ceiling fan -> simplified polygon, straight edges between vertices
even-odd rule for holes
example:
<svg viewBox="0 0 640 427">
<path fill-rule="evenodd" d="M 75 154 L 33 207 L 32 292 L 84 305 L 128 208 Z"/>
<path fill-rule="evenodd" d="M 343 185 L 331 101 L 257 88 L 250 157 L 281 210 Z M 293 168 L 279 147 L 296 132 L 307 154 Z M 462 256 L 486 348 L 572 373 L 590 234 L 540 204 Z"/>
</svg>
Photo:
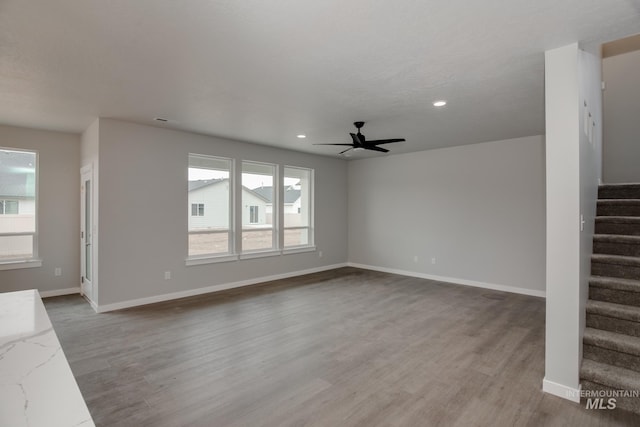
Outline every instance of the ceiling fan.
<svg viewBox="0 0 640 427">
<path fill-rule="evenodd" d="M 388 150 L 379 146 L 379 145 L 392 143 L 405 141 L 405 138 L 389 139 L 367 141 L 365 137 L 360 130 L 366 122 L 358 121 L 353 123 L 357 129 L 357 133 L 350 133 L 353 142 L 351 144 L 345 143 L 314 144 L 312 145 L 325 145 L 346 146 L 350 147 L 337 154 L 343 154 L 353 150 L 353 152 L 367 150 L 376 151 L 386 153 L 390 151 Z"/>
</svg>

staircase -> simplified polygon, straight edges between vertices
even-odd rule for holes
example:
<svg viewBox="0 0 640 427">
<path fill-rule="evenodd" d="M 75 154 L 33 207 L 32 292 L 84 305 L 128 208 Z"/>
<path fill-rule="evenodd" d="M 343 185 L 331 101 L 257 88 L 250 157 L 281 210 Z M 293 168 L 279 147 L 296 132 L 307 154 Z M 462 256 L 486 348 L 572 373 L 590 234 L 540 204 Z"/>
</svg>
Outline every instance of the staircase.
<svg viewBox="0 0 640 427">
<path fill-rule="evenodd" d="M 583 361 L 580 374 L 583 390 L 640 390 L 640 184 L 600 185 L 594 236 L 589 296 L 586 307 L 586 328 L 583 340 Z M 640 414 L 640 398 L 616 398 L 617 407 Z"/>
</svg>

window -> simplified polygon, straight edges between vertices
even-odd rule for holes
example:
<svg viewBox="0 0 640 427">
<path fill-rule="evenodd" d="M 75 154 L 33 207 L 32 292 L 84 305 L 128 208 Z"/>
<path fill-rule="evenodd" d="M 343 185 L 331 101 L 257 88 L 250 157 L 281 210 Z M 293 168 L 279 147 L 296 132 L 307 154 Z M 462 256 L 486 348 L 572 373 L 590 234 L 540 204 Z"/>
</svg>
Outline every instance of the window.
<svg viewBox="0 0 640 427">
<path fill-rule="evenodd" d="M 204 216 L 204 204 L 202 203 L 192 203 L 191 206 L 191 215 L 194 216 Z"/>
<path fill-rule="evenodd" d="M 0 200 L 0 214 L 4 214 L 8 215 L 13 214 L 18 214 L 18 200 Z"/>
<path fill-rule="evenodd" d="M 313 170 L 293 167 L 284 167 L 284 187 L 283 191 L 284 203 L 284 247 L 310 246 L 313 245 L 312 211 L 313 205 L 312 201 L 313 187 Z"/>
<path fill-rule="evenodd" d="M 241 197 L 243 210 L 242 217 L 242 252 L 248 251 L 267 250 L 276 248 L 276 235 L 274 221 L 277 216 L 277 208 L 276 195 L 274 191 L 274 183 L 276 179 L 276 165 L 251 162 L 242 162 L 242 193 Z"/>
<path fill-rule="evenodd" d="M 11 149 L 0 149 L 0 263 L 32 260 L 37 257 L 37 223 L 36 219 L 37 205 L 37 153 L 32 151 L 26 151 Z"/>
<path fill-rule="evenodd" d="M 249 222 L 252 224 L 258 224 L 259 220 L 259 215 L 258 206 L 250 206 L 250 212 L 249 210 L 250 215 Z"/>
<path fill-rule="evenodd" d="M 188 251 L 188 256 L 196 258 L 216 255 L 229 254 L 233 252 L 232 210 L 232 180 L 232 160 L 228 159 L 194 154 L 190 154 L 188 169 L 188 206 L 190 206 L 190 214 L 188 220 L 188 232 L 189 236 Z"/>
</svg>

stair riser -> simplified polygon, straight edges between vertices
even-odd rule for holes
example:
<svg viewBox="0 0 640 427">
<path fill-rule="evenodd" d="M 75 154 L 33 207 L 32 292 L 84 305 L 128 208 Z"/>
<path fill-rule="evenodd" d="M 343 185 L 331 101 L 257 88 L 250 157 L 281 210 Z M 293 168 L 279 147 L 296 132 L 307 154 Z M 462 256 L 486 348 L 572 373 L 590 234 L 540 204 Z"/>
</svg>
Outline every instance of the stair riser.
<svg viewBox="0 0 640 427">
<path fill-rule="evenodd" d="M 631 216 L 635 217 L 640 216 L 640 203 L 638 204 L 624 204 L 616 205 L 602 204 L 598 204 L 597 209 L 597 216 Z"/>
<path fill-rule="evenodd" d="M 630 186 L 628 187 L 620 187 L 600 188 L 598 192 L 598 199 L 640 199 L 640 186 Z"/>
<path fill-rule="evenodd" d="M 636 414 L 640 414 L 640 399 L 633 397 L 617 397 L 616 400 L 616 408 L 626 410 L 632 412 Z M 613 390 L 612 388 L 595 383 L 584 379 L 581 383 L 583 390 Z M 584 407 L 586 404 L 586 398 L 581 399 L 581 403 Z M 609 399 L 605 397 L 605 406 Z"/>
<path fill-rule="evenodd" d="M 640 244 L 615 243 L 613 242 L 599 242 L 595 241 L 593 245 L 593 253 L 602 254 L 618 255 L 629 256 L 633 256 L 640 257 Z"/>
<path fill-rule="evenodd" d="M 603 316 L 591 313 L 587 313 L 586 318 L 586 326 L 592 328 L 638 337 L 640 337 L 640 323 L 627 320 Z"/>
<path fill-rule="evenodd" d="M 627 265 L 604 263 L 596 262 L 592 262 L 591 269 L 591 274 L 598 276 L 613 277 L 640 280 L 640 267 Z"/>
<path fill-rule="evenodd" d="M 598 234 L 628 235 L 640 235 L 640 224 L 613 223 L 602 223 L 596 222 L 595 227 L 595 233 Z"/>
<path fill-rule="evenodd" d="M 612 303 L 628 305 L 640 307 L 640 292 L 634 292 L 603 288 L 591 286 L 589 290 L 589 298 L 593 300 L 609 302 Z"/>
</svg>

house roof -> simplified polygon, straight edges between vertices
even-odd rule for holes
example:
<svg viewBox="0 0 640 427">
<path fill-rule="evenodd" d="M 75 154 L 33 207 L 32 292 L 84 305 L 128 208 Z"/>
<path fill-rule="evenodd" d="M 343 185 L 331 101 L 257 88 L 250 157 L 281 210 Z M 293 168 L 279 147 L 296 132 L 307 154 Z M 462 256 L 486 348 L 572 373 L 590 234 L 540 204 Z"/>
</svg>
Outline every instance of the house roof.
<svg viewBox="0 0 640 427">
<path fill-rule="evenodd" d="M 251 193 L 269 203 L 273 202 L 273 186 L 264 186 L 253 189 L 243 186 L 243 189 Z M 222 179 L 202 180 L 189 181 L 189 192 L 193 191 L 228 180 L 229 179 L 223 178 Z M 301 190 L 291 187 L 287 187 L 284 194 L 285 204 L 291 204 L 296 202 L 300 196 Z"/>
<path fill-rule="evenodd" d="M 204 187 L 222 182 L 228 180 L 225 178 L 219 178 L 221 179 L 200 180 L 188 181 L 188 191 L 193 191 Z"/>
<path fill-rule="evenodd" d="M 0 153 L 0 197 L 26 198 L 35 196 L 35 187 L 33 178 L 35 169 L 33 153 L 1 150 Z"/>
<path fill-rule="evenodd" d="M 293 187 L 287 187 L 284 194 L 284 200 L 285 204 L 290 204 L 294 203 L 300 196 L 301 190 L 292 188 Z M 260 195 L 264 199 L 271 203 L 273 199 L 273 187 L 269 186 L 264 186 L 251 190 L 255 193 Z"/>
</svg>

